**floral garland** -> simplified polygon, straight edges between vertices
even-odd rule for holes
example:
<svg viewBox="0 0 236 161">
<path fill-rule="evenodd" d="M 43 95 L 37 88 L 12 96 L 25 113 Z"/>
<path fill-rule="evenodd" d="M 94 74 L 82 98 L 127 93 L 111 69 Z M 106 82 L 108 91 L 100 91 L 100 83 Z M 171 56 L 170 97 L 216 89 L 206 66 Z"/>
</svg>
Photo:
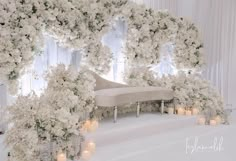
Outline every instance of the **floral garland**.
<svg viewBox="0 0 236 161">
<path fill-rule="evenodd" d="M 72 160 L 78 157 L 81 151 L 81 144 L 83 141 L 83 136 L 81 131 L 84 121 L 88 118 L 91 111 L 95 108 L 94 101 L 94 88 L 95 82 L 94 78 L 83 69 L 78 72 L 70 68 L 66 70 L 64 65 L 59 65 L 57 68 L 52 70 L 52 74 L 49 75 L 49 83 L 44 95 L 39 98 L 34 95 L 23 97 L 19 97 L 16 103 L 8 109 L 11 116 L 10 121 L 14 126 L 7 131 L 6 140 L 11 152 L 10 161 L 31 161 L 33 160 L 38 161 L 42 160 L 43 153 L 48 153 L 47 157 L 51 157 L 51 152 L 56 158 L 56 154 L 61 151 L 66 153 L 68 158 L 72 159 Z M 47 149 L 49 144 L 53 144 L 51 148 Z"/>
</svg>

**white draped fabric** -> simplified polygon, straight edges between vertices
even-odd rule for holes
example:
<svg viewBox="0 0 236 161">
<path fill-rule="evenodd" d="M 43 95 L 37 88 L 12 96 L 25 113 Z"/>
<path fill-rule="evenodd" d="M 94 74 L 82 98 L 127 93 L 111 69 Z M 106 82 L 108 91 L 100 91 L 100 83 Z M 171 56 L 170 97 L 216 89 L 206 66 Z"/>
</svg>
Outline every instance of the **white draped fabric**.
<svg viewBox="0 0 236 161">
<path fill-rule="evenodd" d="M 236 63 L 233 63 L 233 60 L 236 60 L 236 47 L 234 43 L 236 40 L 236 1 L 234 0 L 178 0 L 133 0 L 139 3 L 143 3 L 155 9 L 167 9 L 175 15 L 180 16 L 187 17 L 196 23 L 202 33 L 206 51 L 207 64 L 204 76 L 215 84 L 221 92 L 225 99 L 226 104 L 236 104 L 236 99 L 233 99 L 236 89 L 236 76 L 233 72 L 236 67 Z M 21 94 L 27 94 L 34 90 L 39 94 L 41 93 L 46 86 L 46 82 L 43 80 L 43 76 L 50 66 L 54 66 L 59 63 L 63 63 L 67 65 L 71 64 L 78 68 L 81 60 L 81 54 L 77 51 L 60 47 L 58 45 L 52 38 L 46 37 L 45 51 L 41 56 L 37 56 L 32 66 L 29 70 L 29 73 L 22 77 L 20 82 L 21 86 Z M 125 27 L 123 23 L 113 26 L 112 31 L 105 36 L 103 40 L 105 44 L 112 48 L 113 57 L 114 57 L 112 69 L 109 75 L 109 78 L 114 80 L 121 81 L 119 76 L 124 70 L 122 55 L 122 48 L 125 35 Z M 3 87 L 0 94 L 5 96 L 7 91 Z M 1 100 L 1 105 L 5 105 L 4 101 Z"/>
<path fill-rule="evenodd" d="M 33 63 L 31 68 L 29 68 L 27 72 L 20 80 L 20 85 L 21 91 L 20 89 L 20 94 L 24 95 L 28 95 L 29 93 L 33 91 L 37 94 L 38 94 L 42 93 L 44 89 L 47 85 L 47 83 L 44 79 L 47 71 L 52 67 L 57 65 L 58 64 L 64 64 L 67 66 L 71 64 L 78 68 L 79 64 L 80 58 L 81 57 L 80 53 L 78 51 L 74 51 L 70 49 L 61 47 L 58 44 L 54 39 L 48 36 L 45 36 L 45 43 L 44 52 L 41 54 L 35 57 L 34 63 Z"/>
</svg>

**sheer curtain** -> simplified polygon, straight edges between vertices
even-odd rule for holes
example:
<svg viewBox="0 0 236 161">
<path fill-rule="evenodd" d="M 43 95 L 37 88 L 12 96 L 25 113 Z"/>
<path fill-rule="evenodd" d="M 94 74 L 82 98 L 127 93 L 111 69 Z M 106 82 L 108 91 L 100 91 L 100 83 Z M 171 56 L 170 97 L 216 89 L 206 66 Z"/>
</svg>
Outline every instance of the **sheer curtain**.
<svg viewBox="0 0 236 161">
<path fill-rule="evenodd" d="M 201 32 L 205 46 L 206 59 L 207 63 L 205 70 L 203 74 L 205 78 L 209 79 L 219 90 L 224 97 L 225 103 L 234 107 L 236 106 L 236 99 L 233 98 L 236 94 L 236 75 L 234 70 L 236 69 L 236 54 L 236 44 L 235 46 L 236 38 L 236 0 L 133 0 L 139 3 L 144 3 L 148 6 L 155 9 L 166 9 L 175 15 L 185 17 L 191 19 L 199 28 Z"/>
<path fill-rule="evenodd" d="M 80 65 L 81 58 L 81 54 L 80 51 L 75 50 L 67 48 L 61 47 L 54 39 L 50 37 L 45 35 L 44 39 L 45 43 L 44 50 L 41 54 L 36 56 L 34 61 L 32 65 L 27 69 L 26 74 L 25 74 L 20 78 L 19 83 L 20 91 L 19 89 L 19 94 L 22 95 L 27 95 L 31 93 L 31 92 L 35 92 L 39 96 L 44 90 L 47 86 L 47 83 L 45 79 L 44 79 L 48 70 L 52 67 L 54 67 L 59 64 L 65 64 L 66 66 L 71 65 L 78 69 Z M 5 85 L 1 84 L 0 83 L 0 131 L 5 128 L 5 127 L 4 123 L 2 119 L 4 114 L 5 114 L 2 108 L 1 107 L 14 103 L 16 97 L 12 96 L 7 93 L 7 89 Z"/>
<path fill-rule="evenodd" d="M 125 22 L 119 19 L 113 25 L 111 30 L 106 34 L 104 36 L 102 40 L 104 44 L 110 48 L 112 53 L 113 59 L 111 66 L 111 70 L 109 74 L 108 75 L 104 75 L 104 77 L 110 80 L 122 83 L 123 81 L 124 65 L 124 60 L 123 49 L 125 41 L 127 29 Z"/>
<path fill-rule="evenodd" d="M 52 38 L 48 36 L 45 36 L 45 47 L 43 53 L 35 57 L 35 59 L 32 65 L 28 70 L 26 74 L 20 79 L 20 94 L 24 95 L 28 95 L 28 94 L 33 91 L 37 94 L 40 95 L 43 91 L 47 85 L 47 83 L 44 78 L 45 78 L 46 72 L 52 67 L 57 65 L 58 64 L 64 64 L 67 66 L 71 64 L 72 65 L 77 68 L 79 67 L 79 63 L 81 58 L 81 54 L 77 51 L 68 48 L 64 48 L 58 45 L 58 43 Z"/>
</svg>

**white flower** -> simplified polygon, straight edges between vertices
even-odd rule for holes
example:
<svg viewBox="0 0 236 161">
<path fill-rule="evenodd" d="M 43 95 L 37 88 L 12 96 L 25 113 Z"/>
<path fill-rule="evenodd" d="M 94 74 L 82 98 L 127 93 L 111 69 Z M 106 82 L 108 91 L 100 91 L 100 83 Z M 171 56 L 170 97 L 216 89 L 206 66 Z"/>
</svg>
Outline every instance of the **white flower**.
<svg viewBox="0 0 236 161">
<path fill-rule="evenodd" d="M 18 161 L 30 161 L 39 157 L 40 148 L 43 144 L 53 142 L 57 143 L 56 150 L 64 149 L 71 157 L 78 156 L 80 148 L 73 146 L 66 146 L 69 145 L 73 145 L 74 137 L 81 137 L 80 129 L 84 121 L 88 118 L 88 114 L 95 108 L 94 101 L 94 91 L 95 81 L 92 75 L 90 75 L 86 69 L 82 67 L 80 71 L 76 73 L 72 66 L 66 69 L 64 65 L 58 65 L 58 67 L 52 70 L 48 77 L 48 87 L 43 95 L 39 98 L 34 95 L 33 96 L 19 97 L 17 101 L 13 106 L 9 107 L 10 118 L 9 121 L 14 124 L 7 134 L 7 142 L 11 149 L 12 158 Z M 80 146 L 83 140 L 79 140 L 76 146 Z M 21 149 L 27 149 L 23 153 Z M 16 142 L 20 145 L 15 146 Z"/>
</svg>

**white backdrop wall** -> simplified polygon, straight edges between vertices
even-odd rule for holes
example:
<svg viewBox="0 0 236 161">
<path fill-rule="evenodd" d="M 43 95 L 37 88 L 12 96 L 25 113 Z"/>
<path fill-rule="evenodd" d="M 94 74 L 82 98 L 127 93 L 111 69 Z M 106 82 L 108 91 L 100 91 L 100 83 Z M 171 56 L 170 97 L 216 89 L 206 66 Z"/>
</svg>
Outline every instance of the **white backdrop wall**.
<svg viewBox="0 0 236 161">
<path fill-rule="evenodd" d="M 199 28 L 201 32 L 204 41 L 207 64 L 206 69 L 204 73 L 204 77 L 208 79 L 219 89 L 225 100 L 225 103 L 234 107 L 236 106 L 236 98 L 235 100 L 236 92 L 236 0 L 133 0 L 139 3 L 143 3 L 152 8 L 157 9 L 166 9 L 175 15 L 188 18 L 192 20 Z"/>
</svg>

